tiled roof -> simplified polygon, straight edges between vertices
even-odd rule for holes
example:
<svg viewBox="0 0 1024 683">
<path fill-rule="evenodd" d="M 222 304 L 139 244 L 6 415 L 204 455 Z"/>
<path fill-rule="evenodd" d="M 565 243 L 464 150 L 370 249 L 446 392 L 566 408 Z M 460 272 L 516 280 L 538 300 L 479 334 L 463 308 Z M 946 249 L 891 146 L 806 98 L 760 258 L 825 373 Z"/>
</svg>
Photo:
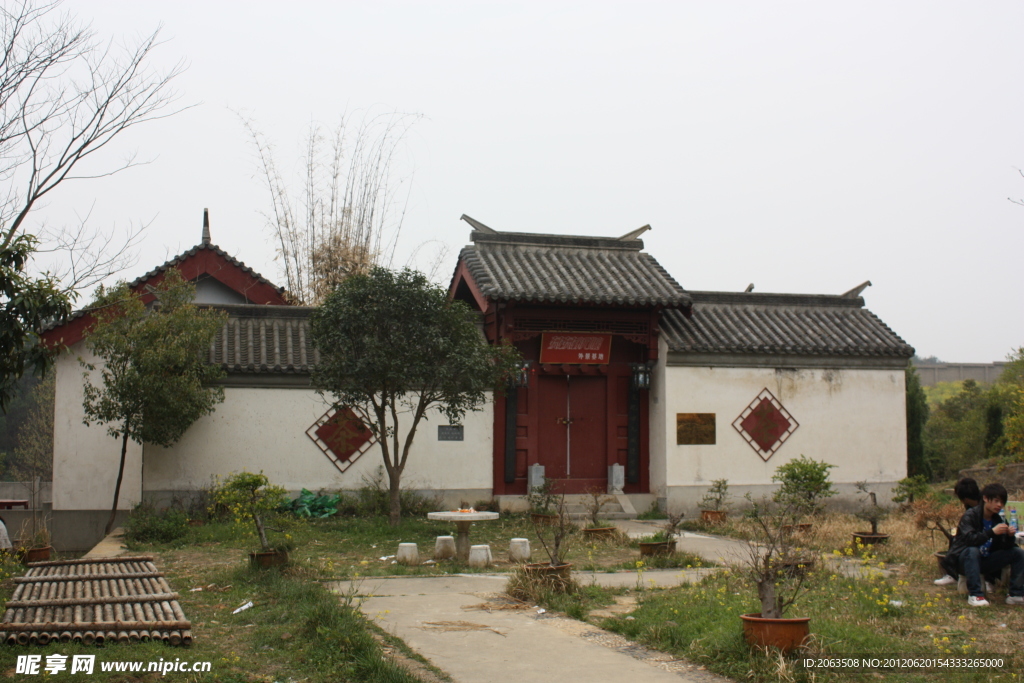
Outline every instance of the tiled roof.
<svg viewBox="0 0 1024 683">
<path fill-rule="evenodd" d="M 910 358 L 915 350 L 866 308 L 861 297 L 818 295 L 706 292 L 691 292 L 693 300 L 692 317 L 686 318 L 676 311 L 665 311 L 660 326 L 670 351 L 689 353 L 812 355 Z"/>
<path fill-rule="evenodd" d="M 607 304 L 634 306 L 688 307 L 690 297 L 651 255 L 642 252 L 643 242 L 635 237 L 608 238 L 477 231 L 470 234 L 474 244 L 464 247 L 459 256 L 482 295 L 490 299 L 560 303 Z"/>
<path fill-rule="evenodd" d="M 218 256 L 240 271 L 244 279 L 247 275 L 254 281 L 271 289 L 276 297 L 280 297 L 284 302 L 285 288 L 276 286 L 257 272 L 241 261 L 235 258 L 216 245 L 207 242 L 203 242 L 190 249 L 179 254 L 170 260 L 140 276 L 128 284 L 129 288 L 138 291 L 144 284 L 173 267 L 205 251 Z M 76 323 L 82 327 L 82 318 L 92 313 L 92 308 L 81 308 L 59 321 L 51 321 L 42 327 L 44 333 Z M 69 345 L 76 343 L 81 338 L 81 330 L 78 334 L 71 334 L 69 339 L 61 340 Z M 238 293 L 246 296 L 244 292 Z"/>
<path fill-rule="evenodd" d="M 285 374 L 307 374 L 320 357 L 313 347 L 310 331 L 309 316 L 313 309 L 309 307 L 253 305 L 224 305 L 215 307 L 228 312 L 228 319 L 211 342 L 207 359 L 208 363 L 221 365 L 228 373 Z"/>
<path fill-rule="evenodd" d="M 231 256 L 217 245 L 205 241 L 178 255 L 129 283 L 129 288 L 134 288 L 144 283 L 159 274 L 195 255 L 199 254 L 202 250 L 207 250 L 218 255 L 240 270 L 260 283 L 273 288 L 280 294 L 284 294 L 285 289 L 271 282 L 239 260 Z"/>
</svg>

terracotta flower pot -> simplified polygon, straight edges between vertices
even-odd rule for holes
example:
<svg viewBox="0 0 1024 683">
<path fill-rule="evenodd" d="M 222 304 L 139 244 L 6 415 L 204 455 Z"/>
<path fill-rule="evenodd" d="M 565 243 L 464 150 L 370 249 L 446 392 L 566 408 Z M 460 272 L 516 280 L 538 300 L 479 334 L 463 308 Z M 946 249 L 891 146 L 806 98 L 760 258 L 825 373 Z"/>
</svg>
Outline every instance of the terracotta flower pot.
<svg viewBox="0 0 1024 683">
<path fill-rule="evenodd" d="M 250 563 L 253 567 L 262 569 L 277 566 L 283 566 L 287 564 L 289 560 L 288 551 L 278 550 L 272 550 L 270 551 L 263 551 L 251 552 L 249 555 Z"/>
<path fill-rule="evenodd" d="M 668 555 L 675 552 L 675 540 L 666 542 L 640 542 L 639 545 L 641 557 L 645 557 L 661 555 Z"/>
<path fill-rule="evenodd" d="M 853 532 L 852 535 L 855 543 L 858 541 L 864 545 L 884 544 L 888 540 L 889 536 L 888 534 L 873 534 L 869 532 Z"/>
<path fill-rule="evenodd" d="M 715 524 L 725 523 L 727 516 L 727 512 L 723 510 L 701 510 L 701 518 L 703 522 Z"/>
<path fill-rule="evenodd" d="M 804 645 L 809 635 L 809 618 L 765 618 L 758 614 L 744 614 L 739 616 L 742 621 L 744 638 L 750 645 L 763 648 L 772 647 L 779 649 L 784 653 L 788 653 Z"/>
<path fill-rule="evenodd" d="M 22 561 L 25 565 L 31 562 L 36 562 L 49 560 L 51 556 L 52 546 L 48 546 L 44 547 L 37 547 L 23 548 L 23 553 Z"/>
</svg>

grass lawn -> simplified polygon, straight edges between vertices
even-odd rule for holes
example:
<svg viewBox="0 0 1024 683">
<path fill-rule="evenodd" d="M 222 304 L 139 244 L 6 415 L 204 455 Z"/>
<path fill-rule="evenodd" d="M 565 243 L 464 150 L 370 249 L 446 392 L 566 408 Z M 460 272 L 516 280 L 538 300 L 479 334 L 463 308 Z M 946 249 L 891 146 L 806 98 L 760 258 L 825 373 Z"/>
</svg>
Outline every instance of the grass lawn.
<svg viewBox="0 0 1024 683">
<path fill-rule="evenodd" d="M 740 680 L 841 681 L 874 680 L 903 681 L 959 681 L 1020 680 L 1024 669 L 1024 608 L 1004 605 L 1005 590 L 990 598 L 990 608 L 970 608 L 954 588 L 938 588 L 931 581 L 940 575 L 932 552 L 945 549 L 945 541 L 917 528 L 911 517 L 897 513 L 887 519 L 881 531 L 892 535 L 886 545 L 857 549 L 848 544 L 852 532 L 861 530 L 865 523 L 846 515 L 833 515 L 816 525 L 803 542 L 822 559 L 808 577 L 807 590 L 787 612 L 786 616 L 810 617 L 812 640 L 807 652 L 788 658 L 750 650 L 741 637 L 739 614 L 760 613 L 756 590 L 740 570 L 730 569 L 714 573 L 700 583 L 642 595 L 631 618 L 605 618 L 600 625 L 648 645 L 706 665 L 708 669 Z M 879 657 L 889 656 L 957 658 L 1002 658 L 1003 666 L 995 670 L 932 668 L 912 670 L 873 668 L 856 671 L 838 671 L 833 668 L 809 670 L 800 665 L 802 658 Z M 730 524 L 729 535 L 744 536 L 743 522 Z M 851 579 L 839 567 L 858 568 L 864 575 Z"/>
<path fill-rule="evenodd" d="M 849 548 L 847 538 L 864 523 L 842 514 L 819 521 L 803 543 L 823 558 L 808 579 L 808 589 L 787 614 L 811 617 L 812 642 L 807 652 L 790 658 L 750 650 L 742 641 L 738 614 L 759 611 L 755 591 L 737 569 L 722 568 L 699 583 L 666 590 L 631 591 L 638 604 L 632 614 L 598 619 L 600 625 L 655 648 L 704 664 L 708 669 L 741 680 L 768 681 L 929 681 L 1018 680 L 1024 668 L 1024 608 L 1005 606 L 1001 592 L 988 609 L 970 608 L 955 589 L 934 587 L 930 581 L 939 575 L 932 552 L 943 548 L 945 541 L 917 528 L 909 517 L 895 513 L 884 522 L 882 531 L 892 535 L 888 544 L 867 553 Z M 403 651 L 403 644 L 389 640 L 350 603 L 327 592 L 321 581 L 387 575 L 429 575 L 473 571 L 453 560 L 412 568 L 391 563 L 400 542 L 418 542 L 422 559 L 431 557 L 435 536 L 455 533 L 454 525 L 409 514 L 395 530 L 379 517 L 335 517 L 316 521 L 286 516 L 270 521 L 272 541 L 287 539 L 293 545 L 291 566 L 283 570 L 250 571 L 245 555 L 257 544 L 250 526 L 216 522 L 188 529 L 183 537 L 167 543 L 137 545 L 132 552 L 152 554 L 177 593 L 186 616 L 193 622 L 194 643 L 190 648 L 173 648 L 157 643 L 95 647 L 68 644 L 0 648 L 0 669 L 6 677 L 21 678 L 15 669 L 18 654 L 96 654 L 96 671 L 89 680 L 150 682 L 162 679 L 159 673 L 101 673 L 102 662 L 174 660 L 211 663 L 210 673 L 169 673 L 170 680 L 243 682 L 258 681 L 417 681 L 383 654 Z M 904 655 L 958 657 L 996 655 L 1005 659 L 999 670 L 971 671 L 952 669 L 838 671 L 830 669 L 808 671 L 799 664 L 803 657 Z M 640 551 L 626 540 L 586 542 L 577 537 L 568 556 L 578 570 L 595 571 L 635 570 Z M 536 561 L 544 558 L 531 524 L 526 517 L 503 514 L 498 521 L 474 524 L 472 542 L 491 544 L 499 571 L 512 568 L 506 558 L 509 538 L 530 537 Z M 614 592 L 585 585 L 578 597 L 549 597 L 549 606 L 580 619 L 616 598 Z M 684 552 L 669 560 L 648 561 L 645 566 L 697 566 L 704 563 Z M 743 537 L 743 521 L 716 530 Z M 840 561 L 864 573 L 853 579 L 838 569 Z M 3 597 L 10 597 L 14 584 L 6 577 L 0 584 Z M 84 675 L 62 672 L 51 680 L 81 680 Z M 251 600 L 255 606 L 236 615 L 231 611 Z"/>
<path fill-rule="evenodd" d="M 171 542 L 132 544 L 132 554 L 152 554 L 174 590 L 185 613 L 193 625 L 193 646 L 174 649 L 161 643 L 109 644 L 102 647 L 58 643 L 46 646 L 0 647 L 0 673 L 9 678 L 33 677 L 17 673 L 17 655 L 51 656 L 96 655 L 94 672 L 87 680 L 148 682 L 157 680 L 244 682 L 298 681 L 311 682 L 374 681 L 404 683 L 419 680 L 392 663 L 382 652 L 397 653 L 405 661 L 418 659 L 399 641 L 389 638 L 360 614 L 356 606 L 327 591 L 320 583 L 325 580 L 388 575 L 423 575 L 475 571 L 455 561 L 410 568 L 391 563 L 399 542 L 418 542 L 423 558 L 431 557 L 435 536 L 455 533 L 453 525 L 408 516 L 396 530 L 381 517 L 306 519 L 286 515 L 270 521 L 272 542 L 287 538 L 293 546 L 291 567 L 256 572 L 248 567 L 247 553 L 258 545 L 250 525 L 215 522 L 188 528 L 184 536 Z M 512 568 L 506 557 L 509 538 L 533 535 L 529 519 L 503 515 L 500 521 L 473 526 L 472 541 L 493 544 L 498 570 Z M 582 568 L 601 569 L 626 565 L 639 554 L 635 547 L 597 541 L 589 544 L 577 543 L 569 556 Z M 99 671 L 104 662 L 142 662 L 142 667 L 161 661 L 210 662 L 209 673 L 109 672 Z M 0 562 L 0 598 L 9 599 L 15 586 L 10 577 L 23 573 L 23 567 L 9 560 Z M 46 680 L 79 681 L 87 675 L 64 670 Z M 582 606 L 601 605 L 601 596 L 572 602 L 582 617 Z M 698 562 L 694 556 L 679 555 L 674 563 Z M 231 611 L 251 600 L 255 606 L 237 614 Z"/>
</svg>

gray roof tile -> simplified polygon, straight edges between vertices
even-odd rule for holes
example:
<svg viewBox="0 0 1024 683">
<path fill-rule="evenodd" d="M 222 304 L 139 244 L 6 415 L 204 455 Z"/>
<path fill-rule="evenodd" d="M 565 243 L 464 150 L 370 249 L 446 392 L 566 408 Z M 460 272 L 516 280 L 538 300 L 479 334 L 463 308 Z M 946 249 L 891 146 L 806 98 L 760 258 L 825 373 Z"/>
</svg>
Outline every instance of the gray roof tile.
<svg viewBox="0 0 1024 683">
<path fill-rule="evenodd" d="M 245 305 L 222 305 L 214 307 L 228 312 L 228 318 L 210 344 L 207 361 L 221 366 L 230 374 L 306 374 L 319 359 L 319 353 L 314 349 L 310 333 L 309 315 L 314 308 L 294 306 Z"/>
<path fill-rule="evenodd" d="M 691 298 L 651 255 L 642 252 L 643 240 L 514 233 L 489 233 L 474 231 L 471 237 L 473 244 L 464 248 L 459 255 L 482 294 L 490 299 L 559 303 L 609 304 L 648 307 L 658 305 L 668 307 L 688 307 Z"/>
<path fill-rule="evenodd" d="M 715 292 L 691 292 L 693 301 L 692 316 L 686 319 L 679 311 L 669 310 L 663 314 L 660 328 L 671 351 L 692 353 L 781 354 L 910 358 L 915 350 L 866 308 L 862 298 L 838 296 Z"/>
</svg>

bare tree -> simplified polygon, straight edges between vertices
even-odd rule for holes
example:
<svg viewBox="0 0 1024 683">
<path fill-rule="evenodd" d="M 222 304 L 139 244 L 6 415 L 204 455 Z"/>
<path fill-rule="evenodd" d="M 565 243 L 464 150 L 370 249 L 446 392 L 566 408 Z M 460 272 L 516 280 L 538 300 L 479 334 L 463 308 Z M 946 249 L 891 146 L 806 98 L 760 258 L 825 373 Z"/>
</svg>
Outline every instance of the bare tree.
<svg viewBox="0 0 1024 683">
<path fill-rule="evenodd" d="M 390 113 L 364 116 L 357 124 L 344 117 L 329 135 L 315 122 L 311 124 L 303 146 L 301 194 L 296 194 L 278 168 L 272 145 L 251 119 L 241 117 L 257 153 L 259 174 L 269 191 L 271 202 L 264 216 L 277 244 L 278 259 L 282 262 L 287 290 L 300 303 L 314 305 L 323 300 L 335 286 L 351 274 L 368 272 L 373 265 L 391 267 L 406 208 L 409 178 L 400 175 L 396 168 L 396 157 L 408 129 L 421 117 L 414 114 Z"/>
<path fill-rule="evenodd" d="M 99 281 L 123 267 L 139 232 L 131 229 L 124 242 L 112 241 L 107 234 L 90 232 L 86 219 L 71 230 L 48 231 L 42 226 L 28 229 L 29 215 L 65 181 L 109 176 L 137 164 L 134 154 L 112 165 L 97 158 L 120 134 L 138 124 L 172 115 L 177 97 L 169 84 L 184 68 L 181 62 L 163 74 L 148 67 L 149 57 L 158 44 L 158 30 L 131 47 L 99 42 L 91 30 L 60 9 L 60 0 L 12 0 L 0 7 L 0 272 L 0 364 L 0 410 L 10 398 L 14 381 L 30 368 L 40 373 L 47 369 L 57 351 L 35 343 L 43 323 L 67 314 L 76 289 Z M 27 265 L 41 250 L 66 251 L 70 257 L 60 282 L 53 273 L 31 276 Z"/>
<path fill-rule="evenodd" d="M 27 0 L 0 7 L 0 28 L 3 56 L 0 74 L 0 249 L 6 249 L 19 232 L 23 233 L 29 213 L 64 181 L 106 177 L 139 163 L 134 153 L 112 166 L 91 161 L 124 131 L 136 125 L 176 113 L 177 96 L 169 84 L 184 68 L 181 62 L 163 74 L 152 69 L 147 62 L 158 43 L 159 29 L 133 46 L 99 42 L 91 30 L 60 9 L 60 0 L 38 4 Z M 86 219 L 71 230 L 34 230 L 45 250 L 66 252 L 70 262 L 64 266 L 62 285 L 66 291 L 93 284 L 123 267 L 138 237 L 138 229 L 130 229 L 126 240 L 113 241 L 88 229 Z"/>
</svg>

